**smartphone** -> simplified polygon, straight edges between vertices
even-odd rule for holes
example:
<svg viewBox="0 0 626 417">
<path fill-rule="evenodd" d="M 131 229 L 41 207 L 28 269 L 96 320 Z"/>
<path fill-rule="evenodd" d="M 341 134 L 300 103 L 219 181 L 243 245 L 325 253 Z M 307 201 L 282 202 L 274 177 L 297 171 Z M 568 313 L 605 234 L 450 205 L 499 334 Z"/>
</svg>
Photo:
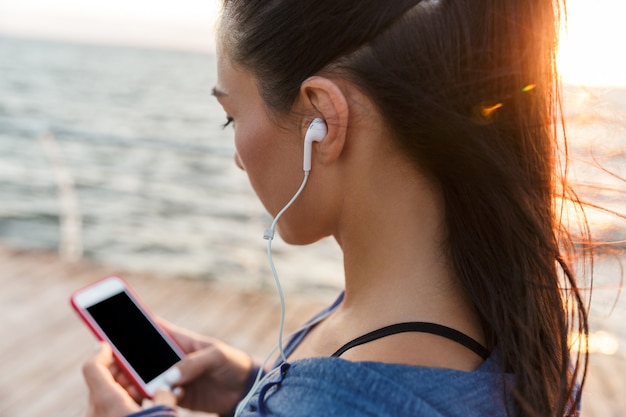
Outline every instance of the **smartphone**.
<svg viewBox="0 0 626 417">
<path fill-rule="evenodd" d="M 71 296 L 71 305 L 99 340 L 106 341 L 111 345 L 114 357 L 122 368 L 146 397 L 151 398 L 159 387 L 168 386 L 164 378 L 164 373 L 183 358 L 184 354 L 174 341 L 156 322 L 138 299 L 124 280 L 119 277 L 114 276 L 105 278 L 75 292 Z"/>
</svg>

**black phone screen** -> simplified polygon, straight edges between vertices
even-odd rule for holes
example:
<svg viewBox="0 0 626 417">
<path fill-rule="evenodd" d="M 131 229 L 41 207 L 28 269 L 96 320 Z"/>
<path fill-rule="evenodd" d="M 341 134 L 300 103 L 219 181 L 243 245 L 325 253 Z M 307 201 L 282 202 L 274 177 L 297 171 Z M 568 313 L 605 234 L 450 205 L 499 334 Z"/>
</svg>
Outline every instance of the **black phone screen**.
<svg viewBox="0 0 626 417">
<path fill-rule="evenodd" d="M 103 331 L 136 372 L 145 382 L 149 382 L 179 361 L 180 357 L 172 348 L 138 307 L 125 292 L 116 295 L 87 308 L 88 312 Z"/>
</svg>

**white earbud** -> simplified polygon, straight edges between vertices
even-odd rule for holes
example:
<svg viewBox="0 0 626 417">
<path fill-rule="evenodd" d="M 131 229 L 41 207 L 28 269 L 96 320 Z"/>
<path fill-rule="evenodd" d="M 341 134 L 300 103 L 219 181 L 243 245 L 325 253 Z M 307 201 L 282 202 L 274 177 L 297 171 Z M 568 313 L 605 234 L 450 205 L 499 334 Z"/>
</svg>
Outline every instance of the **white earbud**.
<svg viewBox="0 0 626 417">
<path fill-rule="evenodd" d="M 303 168 L 305 172 L 311 171 L 311 163 L 312 141 L 319 142 L 327 135 L 327 127 L 325 122 L 320 118 L 315 118 L 309 126 L 305 136 L 304 143 L 304 153 Z"/>
</svg>

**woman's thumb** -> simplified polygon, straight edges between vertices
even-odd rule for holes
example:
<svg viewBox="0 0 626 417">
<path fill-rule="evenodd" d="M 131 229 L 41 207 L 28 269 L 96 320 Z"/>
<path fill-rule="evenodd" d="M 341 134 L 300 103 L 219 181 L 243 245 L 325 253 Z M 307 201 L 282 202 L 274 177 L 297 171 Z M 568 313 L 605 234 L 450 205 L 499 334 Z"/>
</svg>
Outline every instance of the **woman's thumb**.
<svg viewBox="0 0 626 417">
<path fill-rule="evenodd" d="M 164 377 L 166 383 L 171 386 L 177 386 L 184 385 L 192 381 L 202 374 L 213 369 L 216 365 L 216 357 L 214 349 L 204 349 L 191 353 L 185 357 L 173 367 L 167 371 Z"/>
</svg>

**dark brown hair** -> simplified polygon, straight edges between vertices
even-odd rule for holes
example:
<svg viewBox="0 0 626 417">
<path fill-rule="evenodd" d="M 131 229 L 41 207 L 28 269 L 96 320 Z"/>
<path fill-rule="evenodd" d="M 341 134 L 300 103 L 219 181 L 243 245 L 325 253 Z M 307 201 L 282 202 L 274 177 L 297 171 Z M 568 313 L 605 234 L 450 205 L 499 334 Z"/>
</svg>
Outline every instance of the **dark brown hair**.
<svg viewBox="0 0 626 417">
<path fill-rule="evenodd" d="M 555 57 L 558 27 L 564 5 L 558 0 L 233 0 L 225 0 L 221 31 L 231 58 L 256 76 L 260 92 L 272 112 L 289 113 L 304 79 L 318 73 L 339 74 L 354 83 L 375 102 L 398 143 L 423 171 L 440 184 L 445 203 L 447 235 L 445 250 L 480 314 L 490 346 L 497 347 L 506 370 L 515 374 L 515 385 L 511 388 L 519 416 L 564 416 L 579 402 L 576 381 L 584 381 L 586 353 L 570 353 L 569 333 L 587 335 L 587 314 L 571 265 L 576 248 L 560 220 L 556 202 L 567 190 L 564 175 L 559 176 L 557 132 L 559 99 Z"/>
</svg>

